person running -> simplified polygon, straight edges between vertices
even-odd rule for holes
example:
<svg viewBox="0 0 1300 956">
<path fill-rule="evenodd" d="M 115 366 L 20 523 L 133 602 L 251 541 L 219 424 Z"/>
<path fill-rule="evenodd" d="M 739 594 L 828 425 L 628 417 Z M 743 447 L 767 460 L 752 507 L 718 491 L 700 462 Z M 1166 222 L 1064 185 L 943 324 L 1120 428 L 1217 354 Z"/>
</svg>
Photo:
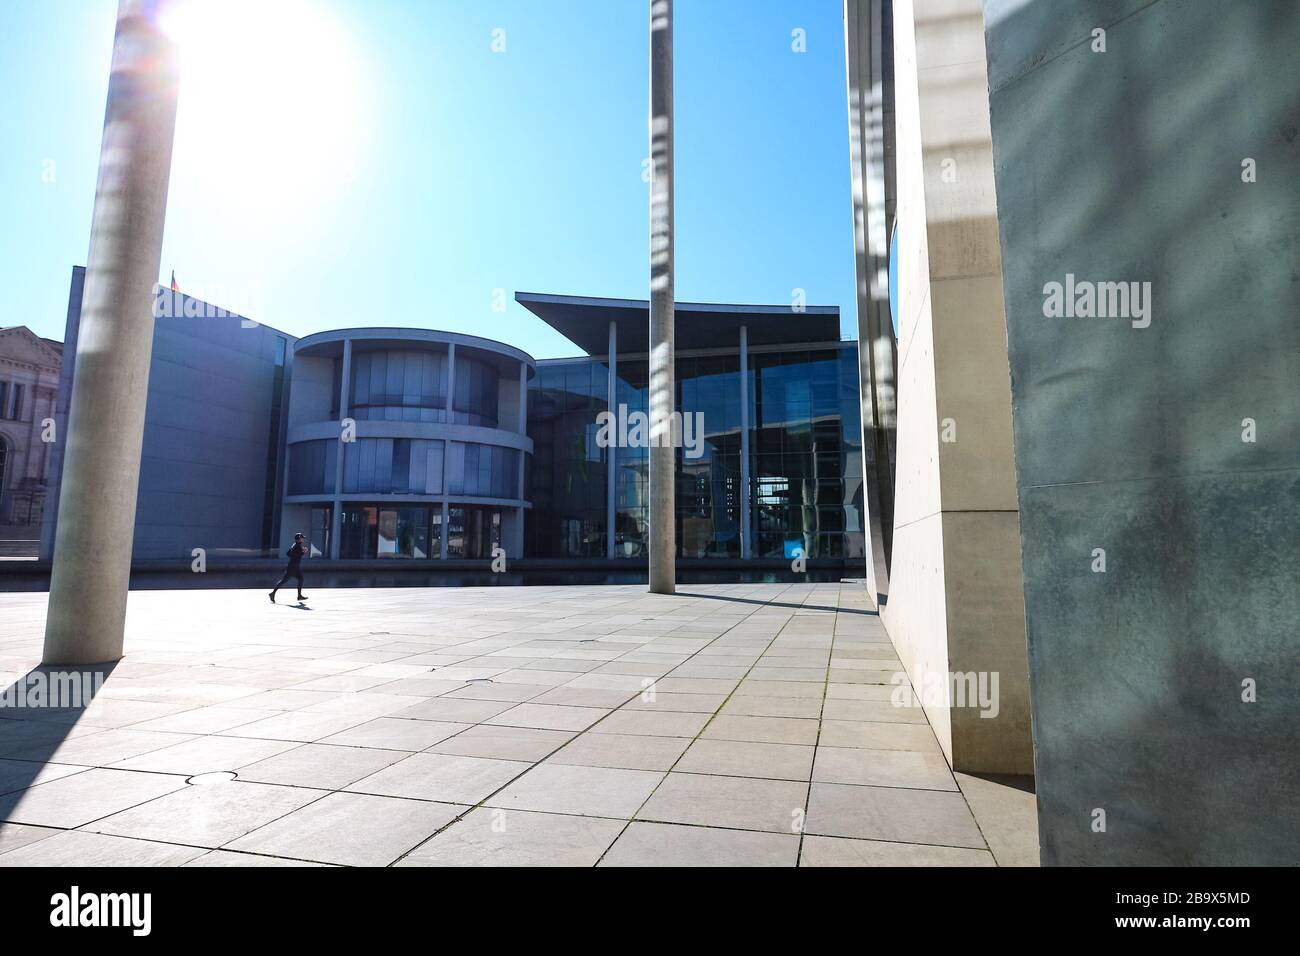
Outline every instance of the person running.
<svg viewBox="0 0 1300 956">
<path fill-rule="evenodd" d="M 297 597 L 299 602 L 306 601 L 306 596 L 302 593 L 303 579 L 301 563 L 308 550 L 304 535 L 300 532 L 295 534 L 294 544 L 286 553 L 289 562 L 284 573 L 268 596 L 273 604 L 276 600 L 276 592 L 291 578 L 296 579 L 298 592 Z"/>
</svg>

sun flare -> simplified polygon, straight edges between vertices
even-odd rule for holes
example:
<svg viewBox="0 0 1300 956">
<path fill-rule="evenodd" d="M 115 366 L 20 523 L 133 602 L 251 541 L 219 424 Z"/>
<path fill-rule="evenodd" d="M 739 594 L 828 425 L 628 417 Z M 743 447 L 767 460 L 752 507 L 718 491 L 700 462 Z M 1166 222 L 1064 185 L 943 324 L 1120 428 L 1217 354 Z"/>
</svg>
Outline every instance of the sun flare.
<svg viewBox="0 0 1300 956">
<path fill-rule="evenodd" d="M 352 183 L 363 137 L 361 107 L 362 72 L 350 39 L 326 2 L 306 0 L 175 0 L 162 26 L 178 43 L 181 72 L 176 144 L 176 168 L 196 178 L 206 194 L 233 208 L 287 211 Z"/>
</svg>

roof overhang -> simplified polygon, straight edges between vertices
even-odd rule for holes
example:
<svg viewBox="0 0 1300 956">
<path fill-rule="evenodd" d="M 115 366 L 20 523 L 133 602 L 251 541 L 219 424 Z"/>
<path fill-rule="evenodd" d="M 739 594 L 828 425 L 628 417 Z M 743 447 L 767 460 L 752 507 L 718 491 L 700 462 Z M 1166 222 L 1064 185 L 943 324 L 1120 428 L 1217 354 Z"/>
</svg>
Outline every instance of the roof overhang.
<svg viewBox="0 0 1300 956">
<path fill-rule="evenodd" d="M 677 351 L 738 347 L 741 326 L 746 327 L 749 346 L 840 342 L 838 306 L 805 306 L 801 312 L 788 305 L 746 305 L 677 302 L 675 306 L 675 344 Z M 649 301 L 517 292 L 514 299 L 588 354 L 596 356 L 608 353 L 610 322 L 616 324 L 618 349 L 621 355 L 649 352 Z"/>
</svg>

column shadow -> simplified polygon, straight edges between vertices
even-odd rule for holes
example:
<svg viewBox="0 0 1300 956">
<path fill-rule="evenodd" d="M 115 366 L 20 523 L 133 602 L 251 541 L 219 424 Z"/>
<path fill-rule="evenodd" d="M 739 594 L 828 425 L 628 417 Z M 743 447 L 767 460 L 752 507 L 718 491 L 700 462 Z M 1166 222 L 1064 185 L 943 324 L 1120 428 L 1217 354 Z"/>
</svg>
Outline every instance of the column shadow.
<svg viewBox="0 0 1300 956">
<path fill-rule="evenodd" d="M 74 667 L 38 666 L 16 680 L 0 694 L 0 826 L 8 822 L 29 788 L 35 785 L 43 768 L 52 761 L 77 724 L 116 666 L 115 663 Z"/>
</svg>

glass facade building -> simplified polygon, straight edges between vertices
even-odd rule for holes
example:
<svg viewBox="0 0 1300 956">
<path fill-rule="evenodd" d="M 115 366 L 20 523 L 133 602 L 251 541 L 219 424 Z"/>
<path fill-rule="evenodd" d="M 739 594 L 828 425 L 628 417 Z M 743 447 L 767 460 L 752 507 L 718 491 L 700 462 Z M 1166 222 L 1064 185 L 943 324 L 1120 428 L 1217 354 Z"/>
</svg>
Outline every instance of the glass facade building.
<svg viewBox="0 0 1300 956">
<path fill-rule="evenodd" d="M 676 407 L 683 414 L 682 447 L 677 450 L 676 513 L 677 557 L 685 559 L 857 559 L 864 555 L 861 433 L 856 342 L 839 342 L 837 308 L 798 313 L 783 307 L 677 305 Z M 648 412 L 649 367 L 644 345 L 645 303 L 522 294 L 518 300 L 591 353 L 588 357 L 538 362 L 538 375 L 529 382 L 528 433 L 536 449 L 530 470 L 532 507 L 526 517 L 525 555 L 549 558 L 645 558 L 648 539 L 648 448 L 627 428 L 627 441 L 602 442 L 600 423 L 606 412 L 621 426 Z"/>
<path fill-rule="evenodd" d="M 345 559 L 486 559 L 499 552 L 514 558 L 522 556 L 525 471 L 533 446 L 525 433 L 527 386 L 536 364 L 527 354 L 504 344 L 472 336 L 413 329 L 356 329 L 312 335 L 295 343 L 290 400 L 283 528 L 307 531 L 314 555 Z"/>
<path fill-rule="evenodd" d="M 519 301 L 588 354 L 538 362 L 510 346 L 475 337 L 419 330 L 359 329 L 308 336 L 293 346 L 282 529 L 307 531 L 315 554 L 343 559 L 484 559 L 494 555 L 589 562 L 645 559 L 649 549 L 647 427 L 649 375 L 646 302 L 519 294 Z M 675 406 L 682 415 L 676 477 L 677 558 L 696 560 L 860 559 L 864 554 L 862 466 L 856 343 L 839 341 L 838 310 L 678 304 Z"/>
</svg>

